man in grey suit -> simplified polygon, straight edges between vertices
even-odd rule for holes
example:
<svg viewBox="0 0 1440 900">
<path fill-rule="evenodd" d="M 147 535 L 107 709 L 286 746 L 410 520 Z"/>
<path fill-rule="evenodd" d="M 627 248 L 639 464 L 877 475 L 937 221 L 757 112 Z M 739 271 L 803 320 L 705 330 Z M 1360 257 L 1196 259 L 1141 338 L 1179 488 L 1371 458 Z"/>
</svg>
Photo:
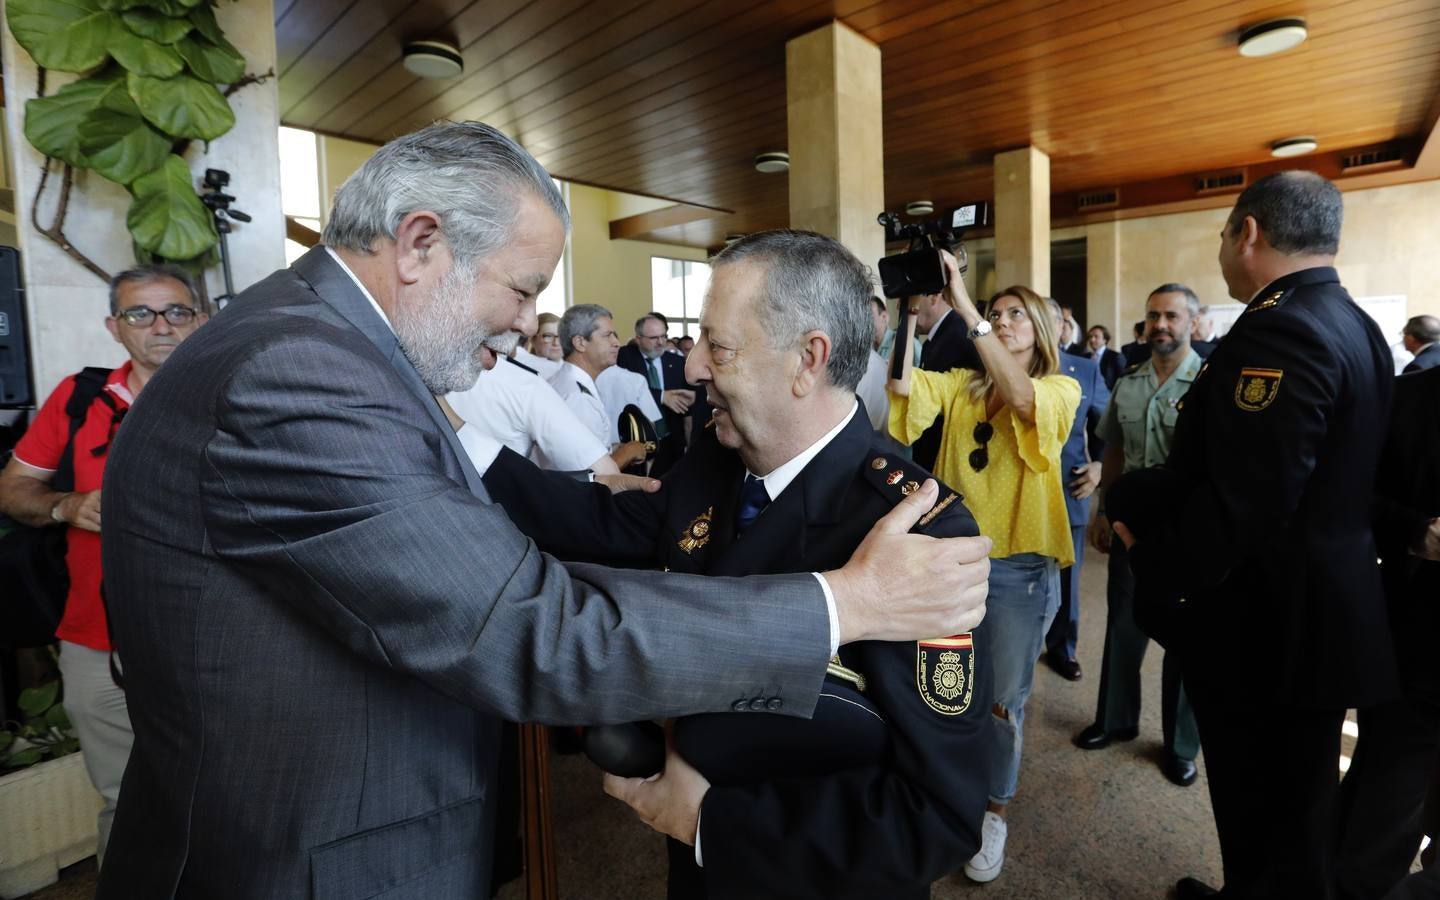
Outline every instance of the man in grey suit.
<svg viewBox="0 0 1440 900">
<path fill-rule="evenodd" d="M 940 540 L 905 533 L 937 497 L 932 483 L 879 523 L 844 568 L 828 572 L 733 580 L 562 566 L 522 536 L 486 494 L 479 477 L 499 449 L 469 459 L 433 397 L 472 384 L 487 356 L 508 350 L 560 257 L 569 218 L 549 176 L 519 145 L 478 123 L 442 123 L 384 146 L 339 190 L 322 246 L 248 290 L 175 353 L 128 416 L 109 458 L 103 559 L 116 642 L 124 655 L 135 738 L 100 887 L 101 898 L 459 898 L 487 892 L 498 719 L 593 724 L 750 707 L 809 715 L 836 645 L 860 639 L 905 640 L 970 631 L 983 615 L 989 542 L 983 538 Z"/>
</svg>

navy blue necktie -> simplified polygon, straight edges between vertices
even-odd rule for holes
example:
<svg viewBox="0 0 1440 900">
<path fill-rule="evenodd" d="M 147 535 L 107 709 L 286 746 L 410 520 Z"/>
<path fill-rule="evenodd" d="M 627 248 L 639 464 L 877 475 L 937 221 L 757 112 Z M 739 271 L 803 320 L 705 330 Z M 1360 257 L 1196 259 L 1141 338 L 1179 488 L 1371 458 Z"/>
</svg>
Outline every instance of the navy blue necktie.
<svg viewBox="0 0 1440 900">
<path fill-rule="evenodd" d="M 771 501 L 765 487 L 764 481 L 747 474 L 741 490 L 736 516 L 736 524 L 737 532 L 743 532 Z"/>
</svg>

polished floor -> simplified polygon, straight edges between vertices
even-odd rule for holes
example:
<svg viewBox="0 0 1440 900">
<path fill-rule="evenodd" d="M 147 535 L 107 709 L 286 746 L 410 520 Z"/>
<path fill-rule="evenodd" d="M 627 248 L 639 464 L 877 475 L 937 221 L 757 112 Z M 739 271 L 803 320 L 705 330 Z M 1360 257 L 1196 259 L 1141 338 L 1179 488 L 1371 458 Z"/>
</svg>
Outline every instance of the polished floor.
<svg viewBox="0 0 1440 900">
<path fill-rule="evenodd" d="M 1080 659 L 1086 675 L 1079 682 L 1066 682 L 1042 665 L 1038 668 L 1026 720 L 1026 744 L 1019 793 L 1010 811 L 1010 834 L 1003 874 L 988 885 L 974 885 L 957 871 L 935 885 L 934 900 L 954 898 L 1072 898 L 1076 900 L 1160 900 L 1177 878 L 1189 874 L 1218 884 L 1221 866 L 1203 774 L 1189 789 L 1172 786 L 1160 773 L 1159 653 L 1153 648 L 1145 663 L 1146 703 L 1139 740 L 1090 753 L 1071 746 L 1070 737 L 1092 720 L 1105 621 L 1104 559 L 1091 552 L 1083 568 Z M 579 757 L 553 758 L 554 815 L 560 895 L 567 900 L 630 900 L 664 897 L 664 842 L 624 808 L 602 794 L 598 772 Z M 58 885 L 32 895 L 33 900 L 69 900 L 93 896 L 93 860 L 74 867 Z M 502 900 L 523 900 L 524 890 L 516 881 L 500 892 Z"/>
</svg>

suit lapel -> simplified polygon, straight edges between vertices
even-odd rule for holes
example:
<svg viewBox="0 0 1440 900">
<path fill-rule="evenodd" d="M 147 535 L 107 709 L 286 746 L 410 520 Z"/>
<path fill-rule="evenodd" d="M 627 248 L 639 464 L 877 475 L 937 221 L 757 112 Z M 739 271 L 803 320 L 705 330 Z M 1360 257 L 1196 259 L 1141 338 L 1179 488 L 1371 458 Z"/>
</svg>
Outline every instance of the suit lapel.
<svg viewBox="0 0 1440 900">
<path fill-rule="evenodd" d="M 380 317 L 354 281 L 331 256 L 322 244 L 310 250 L 293 264 L 292 269 L 304 279 L 321 299 L 332 307 L 376 346 L 424 408 L 458 462 L 468 488 L 479 498 L 488 501 L 489 497 L 479 475 L 441 409 L 400 347 L 393 331 Z"/>
</svg>

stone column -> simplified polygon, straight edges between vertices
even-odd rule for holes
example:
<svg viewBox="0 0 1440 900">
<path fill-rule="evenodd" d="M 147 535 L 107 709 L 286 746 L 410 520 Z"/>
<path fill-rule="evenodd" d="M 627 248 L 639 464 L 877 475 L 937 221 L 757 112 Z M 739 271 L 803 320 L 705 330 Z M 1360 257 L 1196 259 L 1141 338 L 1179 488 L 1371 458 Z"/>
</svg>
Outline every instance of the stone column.
<svg viewBox="0 0 1440 900">
<path fill-rule="evenodd" d="M 107 284 L 34 229 L 31 210 L 44 159 L 23 136 L 24 104 L 37 93 L 37 66 L 4 25 L 0 45 L 3 52 L 6 145 L 13 181 L 16 227 L 21 257 L 35 393 L 41 402 L 62 378 L 88 365 L 117 366 L 127 357 L 103 326 L 108 310 Z M 252 215 L 251 223 L 237 223 L 229 240 L 237 292 L 284 265 L 284 222 L 281 210 L 278 147 L 278 94 L 274 78 L 262 84 L 247 85 L 228 98 L 237 120 L 231 131 L 209 144 L 193 140 L 186 157 L 198 188 L 206 168 L 224 169 L 233 175 L 227 192 L 236 196 L 234 207 Z M 124 221 L 131 198 L 125 189 L 91 172 L 77 172 L 64 229 L 71 243 L 113 276 L 134 264 L 132 242 Z M 276 56 L 272 0 L 237 0 L 214 8 L 220 28 L 246 59 L 246 72 L 263 73 L 274 68 Z M 59 188 L 59 164 L 52 163 L 52 174 L 38 212 L 43 225 L 51 224 Z M 77 77 L 51 70 L 46 77 L 47 96 Z M 224 292 L 218 264 L 206 273 L 211 297 Z"/>
<path fill-rule="evenodd" d="M 1086 285 L 1089 323 L 1105 323 L 1112 329 L 1112 350 L 1131 341 L 1133 320 L 1125 317 L 1120 287 L 1121 242 L 1119 220 L 1091 224 L 1085 228 L 1087 276 Z"/>
<path fill-rule="evenodd" d="M 841 241 L 871 268 L 885 252 L 883 231 L 875 220 L 884 207 L 883 162 L 881 107 L 881 57 L 879 47 L 838 21 L 788 41 L 786 48 L 790 226 L 827 234 Z"/>
<path fill-rule="evenodd" d="M 1048 155 L 1032 146 L 997 154 L 994 161 L 995 204 L 994 210 L 996 275 L 999 288 L 1017 284 L 1030 287 L 1043 296 L 1050 292 L 1050 180 Z"/>
</svg>

